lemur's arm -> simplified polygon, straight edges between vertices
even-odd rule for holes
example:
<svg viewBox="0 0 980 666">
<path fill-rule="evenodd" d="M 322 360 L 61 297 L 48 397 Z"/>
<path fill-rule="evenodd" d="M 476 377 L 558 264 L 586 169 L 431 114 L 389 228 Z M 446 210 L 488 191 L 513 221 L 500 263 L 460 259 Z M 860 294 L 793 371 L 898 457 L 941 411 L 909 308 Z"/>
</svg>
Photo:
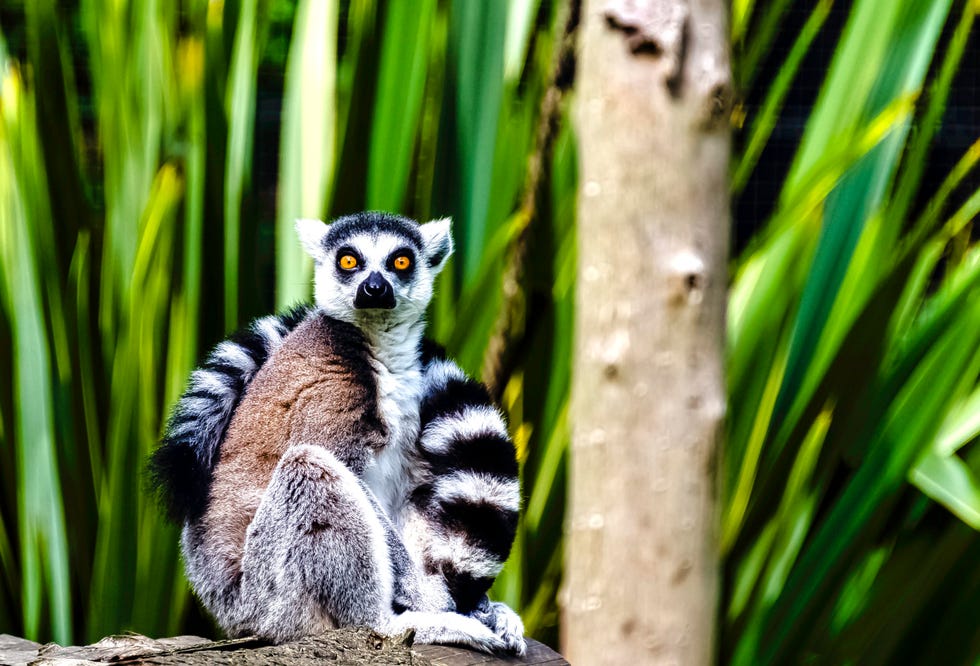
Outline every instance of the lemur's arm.
<svg viewBox="0 0 980 666">
<path fill-rule="evenodd" d="M 471 379 L 452 361 L 436 356 L 427 359 L 424 368 L 424 393 L 421 409 L 421 429 L 419 452 L 430 473 L 426 479 L 412 494 L 412 503 L 429 525 L 429 537 L 421 554 L 423 568 L 427 574 L 441 573 L 459 613 L 470 613 L 486 607 L 485 595 L 507 558 L 516 532 L 520 497 L 516 455 L 504 419 L 482 384 Z"/>
</svg>

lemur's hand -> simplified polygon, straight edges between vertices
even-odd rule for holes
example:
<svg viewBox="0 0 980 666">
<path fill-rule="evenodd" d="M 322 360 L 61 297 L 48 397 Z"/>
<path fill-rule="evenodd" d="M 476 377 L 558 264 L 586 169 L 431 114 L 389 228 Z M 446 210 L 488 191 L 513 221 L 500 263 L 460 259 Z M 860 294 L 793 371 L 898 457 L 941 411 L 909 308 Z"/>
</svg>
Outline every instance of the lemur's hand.
<svg viewBox="0 0 980 666">
<path fill-rule="evenodd" d="M 490 629 L 505 643 L 507 651 L 511 652 L 519 656 L 524 656 L 527 648 L 524 636 L 524 628 L 523 623 L 518 614 L 502 602 L 492 602 L 486 596 L 469 615 L 478 620 Z"/>
</svg>

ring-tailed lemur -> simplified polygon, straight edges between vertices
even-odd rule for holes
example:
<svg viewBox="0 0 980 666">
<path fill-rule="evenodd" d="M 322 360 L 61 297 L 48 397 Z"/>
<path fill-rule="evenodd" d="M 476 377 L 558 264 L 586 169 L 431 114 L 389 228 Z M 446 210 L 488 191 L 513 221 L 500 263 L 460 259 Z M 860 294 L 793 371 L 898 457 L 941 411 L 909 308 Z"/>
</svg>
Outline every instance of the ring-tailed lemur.
<svg viewBox="0 0 980 666">
<path fill-rule="evenodd" d="M 424 316 L 436 277 L 452 250 L 449 219 L 422 224 L 392 215 L 368 213 L 338 219 L 331 226 L 312 219 L 297 222 L 300 239 L 315 261 L 315 304 L 257 320 L 247 330 L 218 345 L 192 378 L 169 421 L 162 443 L 150 467 L 173 517 L 183 523 L 182 548 L 191 586 L 224 629 L 234 635 L 250 633 L 280 641 L 339 625 L 366 625 L 390 636 L 414 628 L 418 642 L 457 642 L 488 650 L 525 651 L 520 618 L 504 604 L 489 602 L 485 594 L 508 555 L 515 533 L 520 497 L 514 449 L 503 420 L 485 390 L 423 338 Z"/>
</svg>

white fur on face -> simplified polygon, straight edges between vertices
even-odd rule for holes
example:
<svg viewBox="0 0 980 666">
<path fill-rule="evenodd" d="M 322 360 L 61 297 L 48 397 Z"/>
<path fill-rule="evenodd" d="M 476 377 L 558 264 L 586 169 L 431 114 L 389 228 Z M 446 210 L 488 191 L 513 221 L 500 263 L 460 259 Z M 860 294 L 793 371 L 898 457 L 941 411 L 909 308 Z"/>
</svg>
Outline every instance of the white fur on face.
<svg viewBox="0 0 980 666">
<path fill-rule="evenodd" d="M 404 237 L 388 233 L 363 233 L 349 237 L 335 249 L 327 252 L 322 261 L 317 263 L 315 275 L 315 300 L 318 307 L 332 317 L 352 323 L 359 324 L 377 320 L 395 323 L 416 320 L 422 317 L 432 297 L 435 274 L 427 261 L 422 249 L 416 247 Z M 391 310 L 359 310 L 354 307 L 354 301 L 359 285 L 374 271 L 379 272 L 392 286 L 395 298 L 395 308 Z M 348 282 L 339 278 L 336 264 L 340 248 L 353 248 L 360 255 L 361 264 Z M 403 249 L 410 249 L 414 255 L 414 271 L 405 282 L 395 271 L 389 270 L 388 261 L 392 254 Z"/>
</svg>

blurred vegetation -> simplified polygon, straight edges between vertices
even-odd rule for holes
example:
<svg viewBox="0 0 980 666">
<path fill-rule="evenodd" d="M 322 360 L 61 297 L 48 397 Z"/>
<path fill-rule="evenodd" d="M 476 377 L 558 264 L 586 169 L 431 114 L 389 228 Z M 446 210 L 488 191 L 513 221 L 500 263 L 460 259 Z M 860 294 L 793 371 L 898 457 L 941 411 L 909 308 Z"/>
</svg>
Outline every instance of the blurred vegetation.
<svg viewBox="0 0 980 666">
<path fill-rule="evenodd" d="M 364 208 L 396 210 L 420 219 L 453 215 L 459 251 L 436 292 L 430 330 L 470 372 L 491 369 L 522 455 L 526 509 L 515 550 L 493 592 L 523 612 L 530 634 L 552 643 L 556 637 L 574 279 L 575 151 L 564 100 L 555 132 L 541 131 L 541 112 L 562 31 L 562 3 L 362 0 L 81 0 L 0 2 L 0 371 L 0 631 L 63 642 L 87 641 L 128 628 L 154 636 L 204 630 L 178 564 L 177 529 L 164 524 L 142 485 L 142 463 L 157 441 L 162 420 L 206 349 L 249 319 L 310 296 L 310 271 L 291 232 L 295 216 L 330 217 Z M 971 233 L 980 205 L 975 175 L 978 141 L 932 193 L 921 189 L 933 140 L 979 7 L 965 0 L 895 3 L 855 0 L 771 218 L 734 263 L 728 337 L 730 402 L 724 474 L 722 540 L 726 580 L 720 610 L 723 663 L 974 663 L 980 651 L 974 611 L 980 604 L 980 446 L 980 252 Z M 809 2 L 810 15 L 773 79 L 759 76 L 791 2 L 733 0 L 731 24 L 737 82 L 763 102 L 738 110 L 732 192 L 739 194 L 757 169 L 799 68 L 833 8 L 833 0 Z M 527 173 L 541 144 L 542 173 Z"/>
<path fill-rule="evenodd" d="M 770 220 L 736 262 L 728 322 L 729 415 L 723 499 L 722 541 L 726 578 L 721 610 L 723 663 L 974 664 L 980 655 L 976 610 L 980 605 L 980 484 L 980 384 L 980 251 L 971 228 L 980 208 L 975 166 L 980 156 L 980 124 L 973 124 L 975 142 L 935 191 L 922 191 L 931 147 L 978 10 L 976 1 L 885 2 L 854 0 Z M 736 71 L 742 90 L 763 89 L 762 102 L 747 122 L 733 169 L 736 194 L 754 169 L 801 62 L 832 9 L 832 0 L 809 3 L 811 13 L 773 80 L 759 80 L 760 68 L 791 3 L 736 0 L 732 5 Z"/>
</svg>

